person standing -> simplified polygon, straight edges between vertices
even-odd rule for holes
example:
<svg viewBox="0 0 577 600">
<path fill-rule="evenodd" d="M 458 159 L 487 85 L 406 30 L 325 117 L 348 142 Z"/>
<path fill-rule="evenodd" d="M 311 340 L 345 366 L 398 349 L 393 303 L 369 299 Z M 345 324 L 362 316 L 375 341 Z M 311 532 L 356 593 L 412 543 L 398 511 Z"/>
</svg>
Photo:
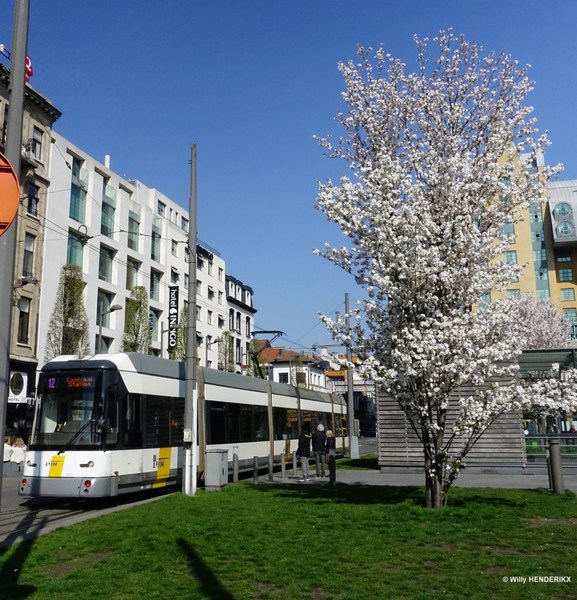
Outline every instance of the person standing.
<svg viewBox="0 0 577 600">
<path fill-rule="evenodd" d="M 312 436 L 307 429 L 303 426 L 299 439 L 296 455 L 300 458 L 303 475 L 299 481 L 310 481 L 309 465 L 311 438 Z"/>
<path fill-rule="evenodd" d="M 323 424 L 319 424 L 316 430 L 312 436 L 312 448 L 315 460 L 316 476 L 317 478 L 321 477 L 325 478 L 325 471 L 326 437 Z"/>
<path fill-rule="evenodd" d="M 4 443 L 3 466 L 3 474 L 7 475 L 8 468 L 10 465 L 11 458 L 13 451 L 11 446 L 7 437 L 6 436 Z"/>
<path fill-rule="evenodd" d="M 336 480 L 336 439 L 332 431 L 328 430 L 326 434 L 326 443 L 325 445 L 328 463 L 329 471 L 329 483 L 334 484 Z"/>
<path fill-rule="evenodd" d="M 10 460 L 10 464 L 12 468 L 12 472 L 17 475 L 22 472 L 27 448 L 22 438 L 18 437 L 12 445 L 12 454 Z"/>
</svg>

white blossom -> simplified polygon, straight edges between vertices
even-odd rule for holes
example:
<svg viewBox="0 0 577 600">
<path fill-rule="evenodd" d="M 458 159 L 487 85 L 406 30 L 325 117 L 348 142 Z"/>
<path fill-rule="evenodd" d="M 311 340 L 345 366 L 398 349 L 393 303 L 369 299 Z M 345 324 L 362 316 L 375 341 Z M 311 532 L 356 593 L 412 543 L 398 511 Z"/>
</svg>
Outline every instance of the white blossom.
<svg viewBox="0 0 577 600">
<path fill-rule="evenodd" d="M 371 59 L 371 49 L 359 48 L 360 63 L 339 64 L 347 86 L 343 96 L 349 110 L 336 116 L 347 135 L 334 144 L 329 138 L 318 139 L 329 155 L 348 161 L 352 175 L 319 185 L 317 208 L 339 227 L 350 243 L 341 249 L 330 246 L 316 252 L 352 274 L 367 291 L 362 306 L 350 311 L 357 320 L 349 333 L 344 315 L 323 319 L 334 338 L 346 344 L 364 361 L 364 369 L 401 405 L 424 447 L 428 505 L 439 506 L 463 465 L 463 457 L 497 415 L 524 406 L 530 393 L 517 382 L 518 368 L 516 360 L 524 341 L 516 323 L 518 305 L 511 297 L 485 305 L 478 300 L 493 290 L 504 290 L 522 275 L 522 266 L 503 262 L 502 256 L 511 244 L 500 225 L 522 221 L 524 211 L 543 196 L 547 181 L 560 167 L 542 169 L 539 173 L 526 172 L 524 167 L 549 144 L 545 134 L 536 137 L 531 108 L 522 102 L 533 85 L 524 69 L 504 53 L 484 55 L 476 44 L 454 36 L 450 30 L 435 39 L 441 55 L 433 61 L 428 54 L 427 40 L 415 39 L 418 52 L 418 72 L 406 74 L 405 65 L 379 49 Z M 459 400 L 459 419 L 451 431 L 446 430 L 446 416 L 455 390 L 464 385 L 480 386 L 478 394 Z"/>
</svg>

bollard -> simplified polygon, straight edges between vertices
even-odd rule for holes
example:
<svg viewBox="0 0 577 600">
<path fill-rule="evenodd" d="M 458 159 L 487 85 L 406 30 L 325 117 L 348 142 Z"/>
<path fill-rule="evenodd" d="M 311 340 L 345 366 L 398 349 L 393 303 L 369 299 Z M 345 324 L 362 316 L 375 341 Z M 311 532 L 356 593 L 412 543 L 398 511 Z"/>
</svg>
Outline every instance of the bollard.
<svg viewBox="0 0 577 600">
<path fill-rule="evenodd" d="M 293 475 L 296 476 L 297 476 L 297 462 L 296 451 L 292 453 L 293 467 Z"/>
<path fill-rule="evenodd" d="M 273 475 L 274 469 L 274 456 L 271 454 L 269 454 L 268 461 L 268 480 L 272 482 L 274 479 L 274 473 Z"/>
<path fill-rule="evenodd" d="M 254 456 L 253 461 L 253 482 L 254 484 L 258 484 L 259 476 L 259 472 L 258 456 Z"/>
<path fill-rule="evenodd" d="M 281 463 L 281 478 L 282 480 L 286 479 L 286 456 L 284 452 L 280 455 Z"/>
<path fill-rule="evenodd" d="M 554 438 L 549 440 L 549 456 L 551 471 L 551 476 L 553 492 L 557 494 L 564 494 L 564 487 L 561 456 L 559 444 L 559 439 Z"/>
<path fill-rule="evenodd" d="M 233 483 L 238 483 L 239 479 L 239 458 L 238 454 L 233 454 Z"/>
</svg>

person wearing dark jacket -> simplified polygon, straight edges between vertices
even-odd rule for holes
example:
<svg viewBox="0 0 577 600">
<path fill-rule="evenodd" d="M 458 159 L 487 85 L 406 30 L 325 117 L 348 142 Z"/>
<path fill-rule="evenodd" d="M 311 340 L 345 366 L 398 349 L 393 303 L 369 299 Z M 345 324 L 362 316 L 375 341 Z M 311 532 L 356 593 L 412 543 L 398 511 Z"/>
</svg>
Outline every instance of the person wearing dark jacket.
<svg viewBox="0 0 577 600">
<path fill-rule="evenodd" d="M 300 458 L 303 474 L 303 475 L 300 481 L 310 481 L 309 464 L 310 453 L 311 435 L 307 429 L 303 427 L 300 434 L 296 455 Z"/>
<path fill-rule="evenodd" d="M 325 447 L 326 441 L 326 435 L 324 431 L 324 425 L 320 423 L 312 436 L 312 448 L 315 460 L 316 474 L 316 478 L 325 477 L 325 455 L 326 451 Z"/>
<path fill-rule="evenodd" d="M 332 431 L 328 430 L 326 436 L 326 453 L 328 458 L 329 474 L 329 483 L 334 484 L 336 480 L 336 466 L 335 462 L 336 458 L 336 439 Z"/>
</svg>

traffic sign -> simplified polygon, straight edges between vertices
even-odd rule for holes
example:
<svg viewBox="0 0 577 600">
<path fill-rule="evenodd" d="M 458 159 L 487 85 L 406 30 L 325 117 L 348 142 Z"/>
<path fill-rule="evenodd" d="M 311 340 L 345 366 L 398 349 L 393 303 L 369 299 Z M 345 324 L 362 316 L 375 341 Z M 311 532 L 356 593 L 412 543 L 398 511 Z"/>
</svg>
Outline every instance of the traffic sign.
<svg viewBox="0 0 577 600">
<path fill-rule="evenodd" d="M 16 217 L 20 200 L 20 190 L 17 176 L 11 164 L 4 155 L 0 152 L 0 236 L 8 229 Z"/>
</svg>

